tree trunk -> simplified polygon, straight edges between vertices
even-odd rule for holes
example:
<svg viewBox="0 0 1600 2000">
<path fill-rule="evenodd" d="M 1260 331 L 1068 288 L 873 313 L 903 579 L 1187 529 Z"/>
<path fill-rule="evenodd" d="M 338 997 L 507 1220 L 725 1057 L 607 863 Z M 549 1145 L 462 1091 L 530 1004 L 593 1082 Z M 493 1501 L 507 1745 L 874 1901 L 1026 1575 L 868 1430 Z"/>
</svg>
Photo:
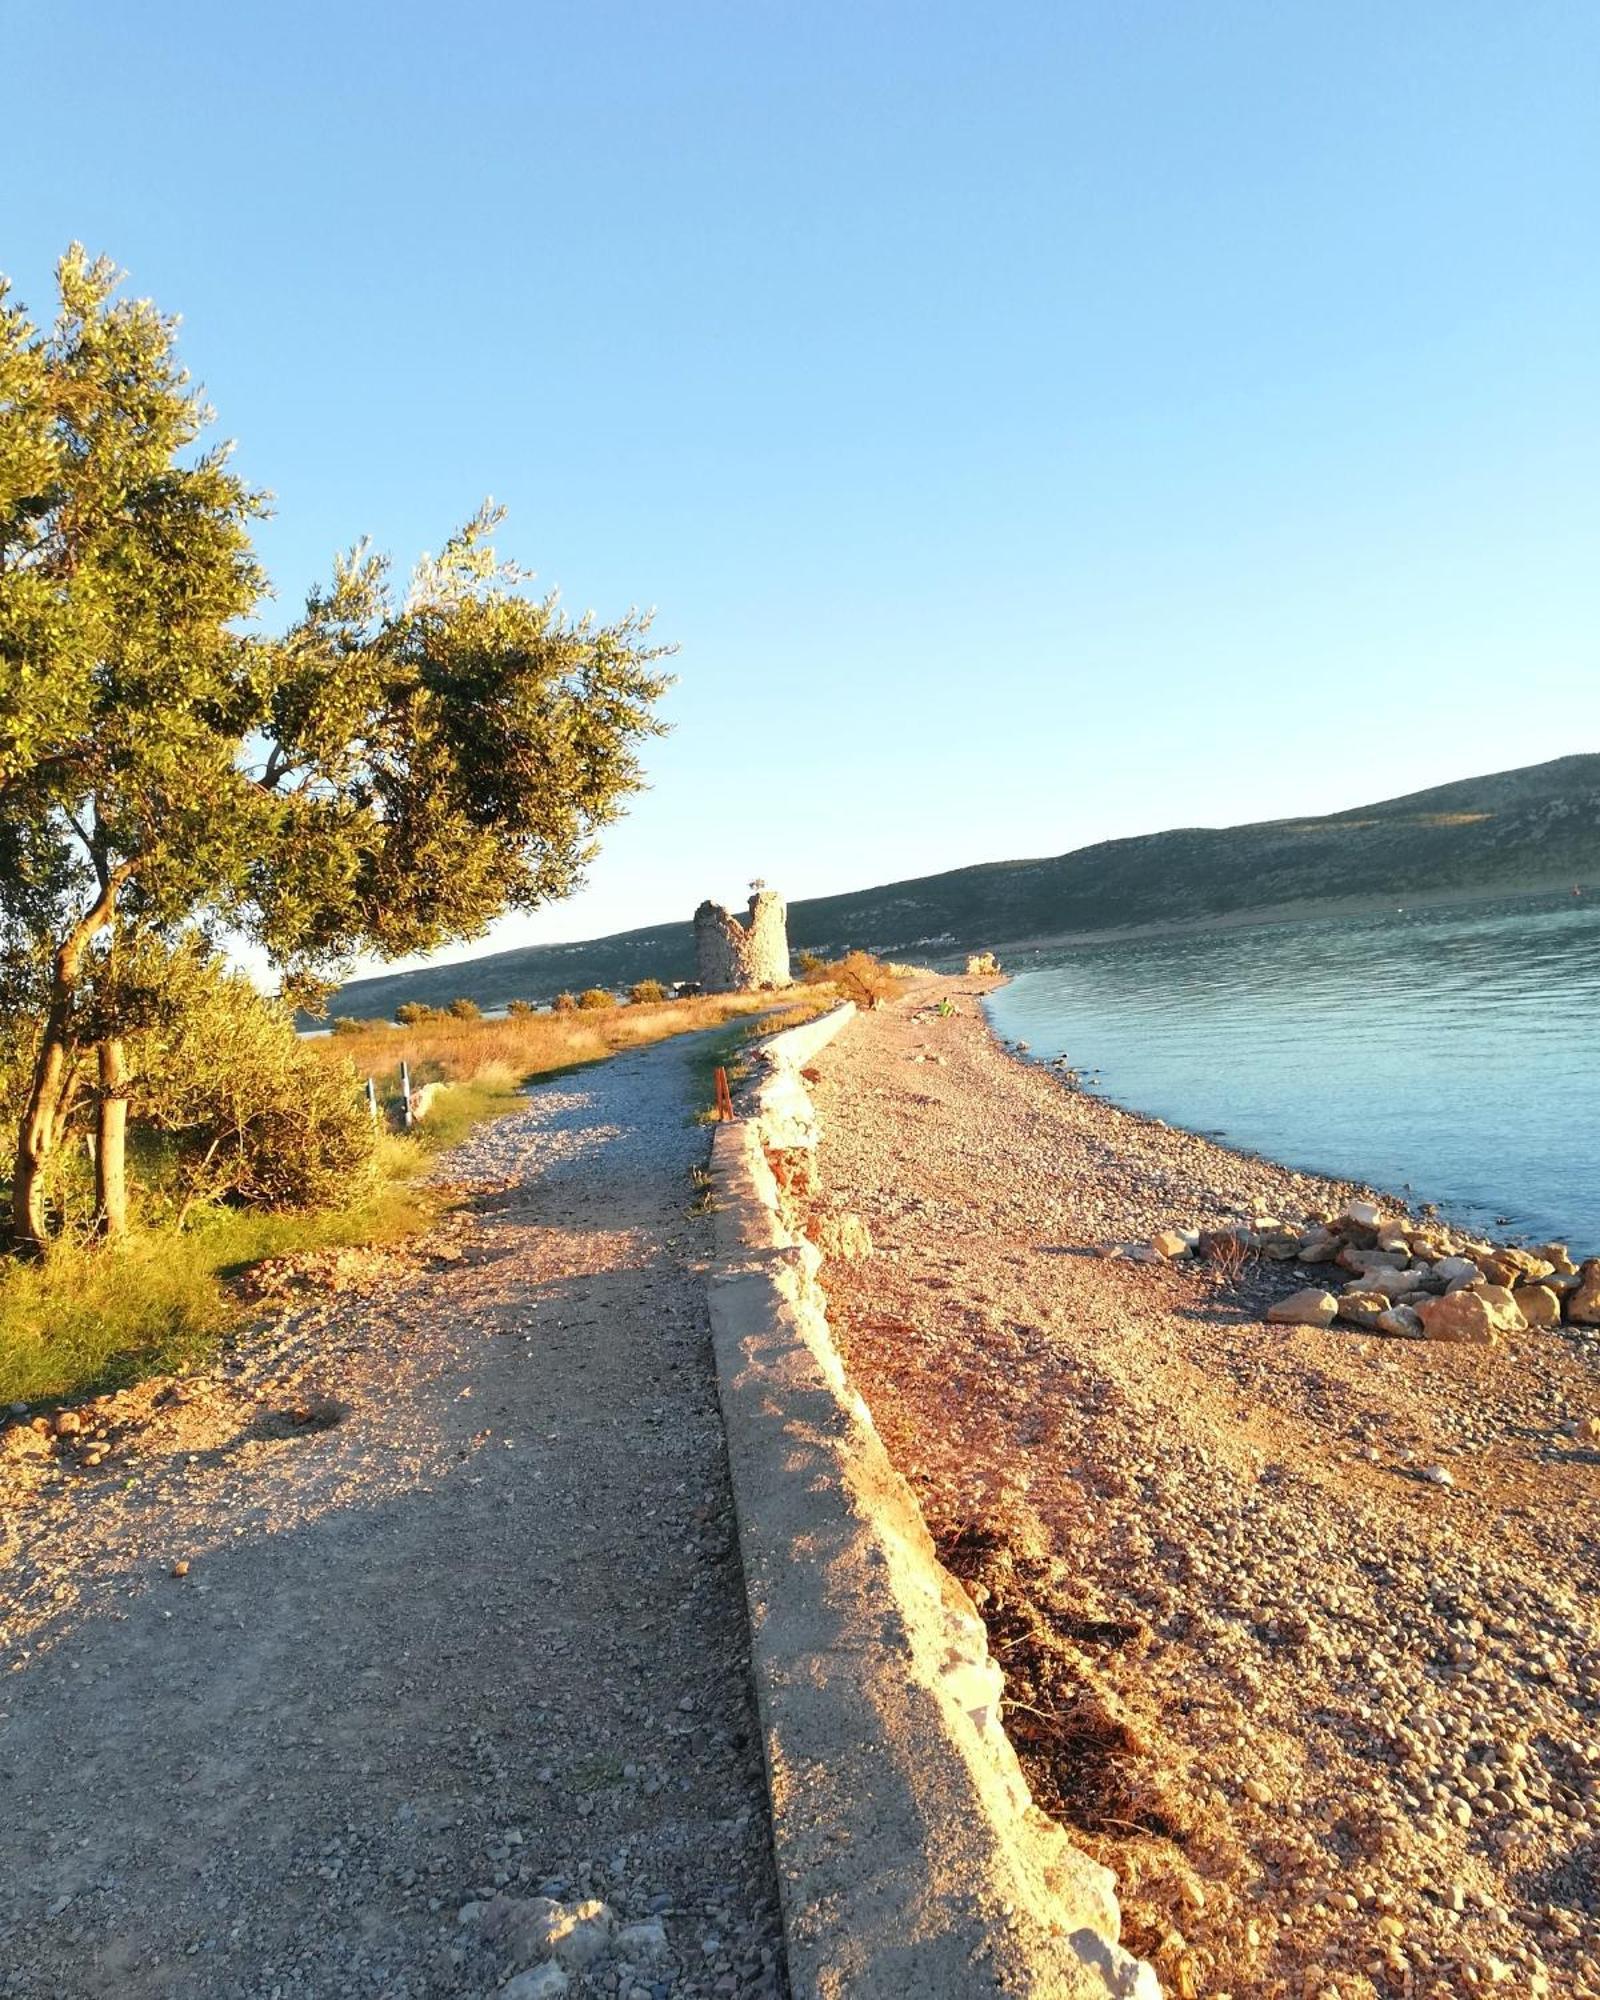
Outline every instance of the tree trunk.
<svg viewBox="0 0 1600 2000">
<path fill-rule="evenodd" d="M 97 1228 L 108 1239 L 120 1238 L 127 1230 L 127 1203 L 125 1161 L 128 1102 L 125 1090 L 126 1066 L 123 1042 L 114 1036 L 98 1044 L 99 1082 L 95 1160 Z"/>
<path fill-rule="evenodd" d="M 85 954 L 94 937 L 112 918 L 119 889 L 135 870 L 132 864 L 124 864 L 108 877 L 97 900 L 62 941 L 52 961 L 50 998 L 28 1095 L 20 1125 L 12 1198 L 14 1247 L 25 1254 L 42 1255 L 48 1240 L 45 1175 L 59 1136 L 59 1120 L 66 1083 L 72 1008 Z"/>
<path fill-rule="evenodd" d="M 70 1004 L 70 986 L 65 1000 L 51 1003 L 20 1128 L 13 1184 L 13 1237 L 17 1249 L 40 1256 L 48 1240 L 45 1173 L 56 1142 L 56 1123 L 62 1100 L 67 1061 L 66 1022 Z"/>
</svg>

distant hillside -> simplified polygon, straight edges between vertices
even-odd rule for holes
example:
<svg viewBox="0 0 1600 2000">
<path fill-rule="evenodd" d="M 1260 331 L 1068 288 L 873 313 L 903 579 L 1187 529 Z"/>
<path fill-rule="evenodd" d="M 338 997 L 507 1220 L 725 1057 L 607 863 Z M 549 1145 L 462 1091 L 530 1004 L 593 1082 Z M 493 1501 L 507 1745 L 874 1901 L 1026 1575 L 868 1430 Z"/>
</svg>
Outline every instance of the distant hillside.
<svg viewBox="0 0 1600 2000">
<path fill-rule="evenodd" d="M 921 958 L 1020 941 L 1358 898 L 1417 902 L 1493 892 L 1517 893 L 1584 883 L 1600 890 L 1600 755 L 1587 754 L 1455 783 L 1325 817 L 1267 822 L 1222 829 L 1185 829 L 1106 842 L 1049 859 L 990 863 L 791 905 L 792 946 L 832 955 L 853 946 Z M 677 922 L 568 945 L 528 947 L 439 968 L 353 981 L 336 997 L 333 1012 L 366 1016 L 389 1013 L 405 999 L 438 1003 L 466 993 L 487 1007 L 518 997 L 539 1001 L 586 986 L 622 987 L 644 978 L 683 979 L 693 977 L 692 926 Z"/>
</svg>

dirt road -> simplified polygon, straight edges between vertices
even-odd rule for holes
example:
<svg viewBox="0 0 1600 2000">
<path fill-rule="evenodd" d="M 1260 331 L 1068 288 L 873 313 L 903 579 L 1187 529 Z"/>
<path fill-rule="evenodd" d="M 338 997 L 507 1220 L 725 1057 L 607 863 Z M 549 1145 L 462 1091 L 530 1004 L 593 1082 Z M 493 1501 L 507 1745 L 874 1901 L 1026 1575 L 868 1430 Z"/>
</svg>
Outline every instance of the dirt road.
<svg viewBox="0 0 1600 2000">
<path fill-rule="evenodd" d="M 0 1992 L 8 1996 L 379 1996 L 490 1995 L 513 1972 L 557 1990 L 547 1947 L 576 1904 L 600 1900 L 584 1935 L 604 1946 L 586 1968 L 569 1952 L 570 1991 L 636 1999 L 782 1992 L 779 1930 L 721 1433 L 697 1260 L 704 1225 L 689 1214 L 704 1135 L 689 1123 L 684 1043 L 676 1041 L 539 1089 L 526 1110 L 483 1129 L 449 1164 L 480 1192 L 431 1249 L 345 1261 L 339 1291 L 314 1291 L 206 1382 L 128 1399 L 128 1424 L 9 1475 L 0 1540 L 5 1575 L 0 1688 Z"/>
</svg>

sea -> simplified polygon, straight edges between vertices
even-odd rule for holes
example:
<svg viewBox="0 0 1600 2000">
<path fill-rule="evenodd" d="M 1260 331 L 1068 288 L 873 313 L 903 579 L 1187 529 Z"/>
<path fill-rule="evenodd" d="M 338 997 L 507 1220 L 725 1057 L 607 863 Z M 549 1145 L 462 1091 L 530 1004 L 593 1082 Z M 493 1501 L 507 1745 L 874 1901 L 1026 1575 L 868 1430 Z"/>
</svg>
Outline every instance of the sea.
<svg viewBox="0 0 1600 2000">
<path fill-rule="evenodd" d="M 1112 1101 L 1286 1165 L 1370 1184 L 1414 1203 L 1435 1202 L 1450 1220 L 1507 1238 L 1567 1241 L 1579 1253 L 1600 1253 L 1600 898 L 1567 896 L 1244 925 L 1000 952 L 1009 980 L 986 1003 L 995 1030 L 1046 1063 L 1064 1054 L 1088 1087 Z"/>
</svg>

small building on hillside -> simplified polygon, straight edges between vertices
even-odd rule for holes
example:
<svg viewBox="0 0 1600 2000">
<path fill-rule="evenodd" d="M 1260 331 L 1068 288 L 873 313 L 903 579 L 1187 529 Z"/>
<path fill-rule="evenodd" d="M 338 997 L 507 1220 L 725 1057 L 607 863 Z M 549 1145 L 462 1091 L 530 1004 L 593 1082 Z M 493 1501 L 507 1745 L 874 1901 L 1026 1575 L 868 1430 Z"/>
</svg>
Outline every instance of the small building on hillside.
<svg viewBox="0 0 1600 2000">
<path fill-rule="evenodd" d="M 705 993 L 740 992 L 787 986 L 791 981 L 785 901 L 758 881 L 753 887 L 746 918 L 742 921 L 722 906 L 707 899 L 694 913 L 694 933 L 698 984 Z"/>
</svg>

